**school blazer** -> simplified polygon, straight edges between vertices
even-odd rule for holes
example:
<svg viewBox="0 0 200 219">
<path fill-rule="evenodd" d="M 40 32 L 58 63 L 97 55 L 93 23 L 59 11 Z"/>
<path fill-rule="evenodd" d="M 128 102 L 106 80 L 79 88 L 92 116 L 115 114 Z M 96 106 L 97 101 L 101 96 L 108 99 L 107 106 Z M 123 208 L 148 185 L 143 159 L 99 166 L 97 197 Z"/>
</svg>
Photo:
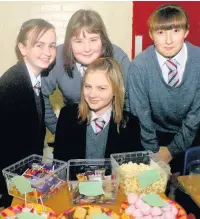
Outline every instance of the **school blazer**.
<svg viewBox="0 0 200 219">
<path fill-rule="evenodd" d="M 87 122 L 81 122 L 78 118 L 78 104 L 74 104 L 72 105 L 68 105 L 62 108 L 60 114 L 57 125 L 56 132 L 55 141 L 54 156 L 56 159 L 60 159 L 66 161 L 70 159 L 84 159 L 86 150 L 86 134 Z M 125 117 L 129 116 L 129 121 L 127 124 L 126 128 L 120 127 L 120 135 L 117 131 L 117 126 L 114 122 L 112 116 L 111 116 L 105 154 L 105 158 L 110 157 L 110 154 L 114 153 L 129 152 L 144 150 L 141 145 L 140 136 L 140 129 L 139 122 L 137 118 L 126 113 L 124 113 Z"/>
<path fill-rule="evenodd" d="M 42 102 L 42 122 L 39 122 L 37 110 L 35 101 L 34 92 L 31 81 L 28 71 L 24 62 L 19 62 L 13 66 L 4 73 L 0 79 L 0 143 L 2 150 L 2 154 L 0 162 L 0 167 L 3 168 L 14 163 L 25 157 L 34 153 L 41 155 L 43 150 L 45 133 L 44 114 L 44 102 L 41 94 Z"/>
</svg>

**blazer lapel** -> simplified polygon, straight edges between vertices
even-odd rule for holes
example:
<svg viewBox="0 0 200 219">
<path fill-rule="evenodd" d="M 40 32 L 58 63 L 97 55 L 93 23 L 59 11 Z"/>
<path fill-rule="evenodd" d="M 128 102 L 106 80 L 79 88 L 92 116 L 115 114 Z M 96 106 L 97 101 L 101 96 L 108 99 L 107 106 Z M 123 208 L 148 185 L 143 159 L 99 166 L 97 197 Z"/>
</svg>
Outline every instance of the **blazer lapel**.
<svg viewBox="0 0 200 219">
<path fill-rule="evenodd" d="M 22 84 L 25 89 L 24 95 L 28 98 L 29 102 L 35 103 L 31 105 L 33 107 L 36 114 L 37 119 L 38 117 L 38 123 L 39 121 L 37 110 L 35 98 L 35 94 L 33 88 L 30 76 L 27 68 L 24 62 L 22 61 L 20 62 L 18 62 L 19 69 L 21 73 L 20 77 L 22 81 Z M 42 122 L 44 117 L 45 112 L 44 103 L 43 97 L 41 91 L 40 93 L 41 102 L 42 108 Z"/>
</svg>

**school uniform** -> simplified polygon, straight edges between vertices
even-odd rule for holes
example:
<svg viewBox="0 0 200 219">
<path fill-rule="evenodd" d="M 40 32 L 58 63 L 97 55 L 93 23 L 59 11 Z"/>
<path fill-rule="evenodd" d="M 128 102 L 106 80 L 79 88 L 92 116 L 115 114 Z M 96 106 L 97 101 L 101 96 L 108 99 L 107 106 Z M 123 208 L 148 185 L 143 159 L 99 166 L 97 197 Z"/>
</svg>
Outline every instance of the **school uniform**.
<svg viewBox="0 0 200 219">
<path fill-rule="evenodd" d="M 136 57 L 131 64 L 128 75 L 128 85 L 130 109 L 131 113 L 138 116 L 141 126 L 141 139 L 143 147 L 154 152 L 158 152 L 160 146 L 167 146 L 173 158 L 171 165 L 173 173 L 183 171 L 183 163 L 184 153 L 187 148 L 193 146 L 198 145 L 200 141 L 199 135 L 200 131 L 199 127 L 200 123 L 200 66 L 199 62 L 200 56 L 200 48 L 193 45 L 186 41 L 181 50 L 173 59 L 177 61 L 176 67 L 178 72 L 179 80 L 176 86 L 171 86 L 168 82 L 169 67 L 165 66 L 167 65 L 166 59 L 157 53 L 154 45 L 152 45 L 145 50 Z"/>
<path fill-rule="evenodd" d="M 0 79 L 0 136 L 1 153 L 0 168 L 2 169 L 32 154 L 37 154 L 42 155 L 45 134 L 44 113 L 44 103 L 43 98 L 40 91 L 38 97 L 34 90 L 30 74 L 24 62 L 20 61 L 5 72 Z M 1 185 L 4 181 L 2 173 L 0 179 Z M 6 191 L 1 187 L 2 191 L 0 193 Z"/>
<path fill-rule="evenodd" d="M 110 119 L 107 124 L 101 132 L 97 135 L 95 134 L 94 129 L 91 123 L 87 125 L 87 121 L 82 122 L 78 117 L 78 104 L 72 104 L 74 105 L 69 105 L 62 108 L 60 114 L 57 125 L 55 140 L 54 158 L 59 159 L 66 161 L 70 159 L 98 158 L 106 158 L 110 157 L 110 154 L 115 153 L 130 152 L 142 150 L 144 149 L 141 147 L 140 138 L 140 129 L 137 117 L 132 116 L 130 117 L 125 128 L 120 125 L 119 134 L 117 131 L 117 126 L 114 122 L 112 112 L 110 115 Z M 128 119 L 129 114 L 124 112 L 124 118 Z"/>
<path fill-rule="evenodd" d="M 69 76 L 67 71 L 64 67 L 63 56 L 63 43 L 57 47 L 56 62 L 52 69 L 48 75 L 43 74 L 42 81 L 42 92 L 44 97 L 45 105 L 45 121 L 46 127 L 50 130 L 52 134 L 55 134 L 56 128 L 57 118 L 53 110 L 49 97 L 54 91 L 58 87 L 62 95 L 63 99 L 64 105 L 67 105 L 75 103 L 79 103 L 80 99 L 80 94 L 82 77 L 83 75 L 81 71 L 80 72 L 79 67 L 76 62 L 73 66 L 72 72 L 73 76 L 71 77 Z M 130 65 L 130 61 L 126 53 L 122 49 L 115 45 L 111 45 L 113 46 L 113 58 L 120 64 L 122 71 L 125 83 L 125 88 L 127 81 L 127 73 Z"/>
</svg>

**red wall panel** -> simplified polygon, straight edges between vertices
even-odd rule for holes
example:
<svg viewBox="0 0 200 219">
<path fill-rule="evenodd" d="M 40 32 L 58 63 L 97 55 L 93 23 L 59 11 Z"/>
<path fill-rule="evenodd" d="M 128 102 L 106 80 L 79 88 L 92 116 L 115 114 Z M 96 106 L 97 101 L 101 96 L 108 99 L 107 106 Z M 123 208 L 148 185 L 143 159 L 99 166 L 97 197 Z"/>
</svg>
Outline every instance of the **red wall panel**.
<svg viewBox="0 0 200 219">
<path fill-rule="evenodd" d="M 187 12 L 189 18 L 190 28 L 190 32 L 187 38 L 187 40 L 196 45 L 200 46 L 200 1 L 184 1 L 186 2 L 180 1 L 156 1 L 158 2 L 150 1 L 136 1 L 138 2 L 133 2 L 133 22 L 132 35 L 133 33 L 132 40 L 133 38 L 132 47 L 132 58 L 134 58 L 135 54 L 135 36 L 138 35 L 142 35 L 143 37 L 142 49 L 144 49 L 149 46 L 152 42 L 150 38 L 149 37 L 148 32 L 147 21 L 149 16 L 159 5 L 167 3 L 177 4 L 183 7 L 184 7 Z"/>
</svg>

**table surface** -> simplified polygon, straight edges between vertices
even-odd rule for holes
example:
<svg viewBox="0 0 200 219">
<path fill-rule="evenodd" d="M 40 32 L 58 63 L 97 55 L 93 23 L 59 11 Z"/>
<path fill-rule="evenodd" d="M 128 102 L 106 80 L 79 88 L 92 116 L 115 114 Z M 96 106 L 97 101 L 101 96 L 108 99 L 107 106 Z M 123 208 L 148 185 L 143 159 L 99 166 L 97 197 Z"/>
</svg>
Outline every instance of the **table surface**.
<svg viewBox="0 0 200 219">
<path fill-rule="evenodd" d="M 72 205 L 70 201 L 67 186 L 65 186 L 56 194 L 49 199 L 43 201 L 45 205 L 53 209 L 58 215 L 62 213 L 66 210 L 75 206 L 76 205 Z M 126 200 L 126 196 L 120 191 L 118 191 L 118 194 L 116 202 L 114 204 L 106 205 L 102 205 L 103 207 L 107 207 L 111 209 L 117 213 L 119 213 L 120 206 L 122 202 Z M 20 199 L 14 197 L 12 202 L 11 206 L 13 206 L 24 203 L 24 201 Z"/>
<path fill-rule="evenodd" d="M 196 175 L 193 175 L 179 176 L 178 179 L 179 182 L 184 189 L 191 197 L 198 206 L 200 207 L 200 174 Z"/>
</svg>

